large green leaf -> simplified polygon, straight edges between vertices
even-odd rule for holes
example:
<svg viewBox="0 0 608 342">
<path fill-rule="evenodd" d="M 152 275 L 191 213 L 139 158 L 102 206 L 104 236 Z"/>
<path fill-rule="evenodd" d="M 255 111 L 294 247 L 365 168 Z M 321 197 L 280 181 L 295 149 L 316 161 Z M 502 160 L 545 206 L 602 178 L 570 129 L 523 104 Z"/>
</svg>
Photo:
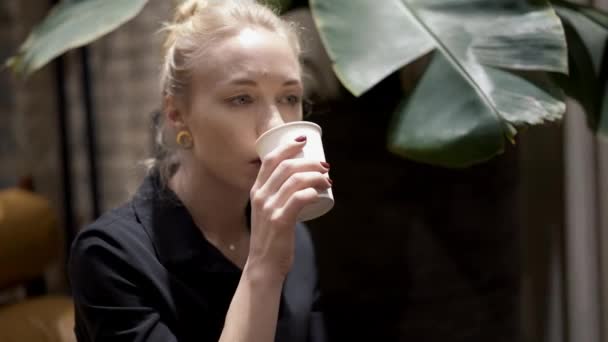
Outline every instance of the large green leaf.
<svg viewBox="0 0 608 342">
<path fill-rule="evenodd" d="M 25 42 L 21 46 L 18 54 L 7 61 L 7 66 L 11 67 L 16 73 L 26 76 L 42 67 L 54 58 L 69 50 L 89 43 L 110 32 L 132 18 L 140 12 L 148 0 L 74 0 L 68 1 L 64 0 L 52 9 L 44 21 L 34 28 Z"/>
<path fill-rule="evenodd" d="M 403 102 L 396 112 L 402 114 L 394 116 L 393 129 L 389 136 L 389 150 L 414 160 L 423 161 L 433 160 L 438 165 L 454 167 L 467 165 L 474 162 L 481 162 L 503 149 L 504 141 L 502 128 L 498 118 L 479 96 L 470 91 L 467 83 L 441 53 L 434 56 L 425 74 L 410 97 Z M 444 99 L 452 99 L 449 106 L 445 106 Z M 424 110 L 420 110 L 419 103 L 426 103 Z M 452 78 L 452 82 L 444 83 L 445 78 Z M 468 155 L 466 160 L 462 160 L 462 154 Z M 437 88 L 438 84 L 442 85 L 439 93 Z M 436 101 L 428 101 L 429 98 L 436 98 Z"/>
<path fill-rule="evenodd" d="M 312 13 L 324 44 L 334 64 L 334 69 L 344 86 L 357 96 L 369 89 L 391 73 L 435 48 L 433 42 L 425 35 L 420 33 L 416 23 L 408 17 L 401 0 L 368 1 L 364 0 L 311 0 L 310 4 Z"/>
<path fill-rule="evenodd" d="M 570 71 L 568 76 L 557 76 L 559 84 L 563 87 L 567 94 L 577 100 L 585 110 L 590 128 L 608 137 L 608 89 L 607 85 L 608 69 L 608 57 L 606 53 L 608 46 L 608 14 L 604 12 L 585 6 L 555 0 L 554 7 L 563 22 L 569 46 Z"/>
<path fill-rule="evenodd" d="M 504 137 L 513 140 L 516 126 L 540 123 L 561 118 L 565 108 L 560 92 L 544 79 L 528 74 L 533 70 L 567 72 L 566 44 L 561 23 L 550 6 L 542 1 L 534 6 L 525 1 L 509 0 L 385 0 L 381 2 L 362 0 L 310 0 L 315 20 L 339 78 L 353 94 L 359 95 L 372 87 L 388 75 L 431 50 L 436 49 L 435 60 L 423 77 L 417 90 L 406 103 L 398 109 L 389 137 L 389 148 L 402 155 L 419 161 L 451 167 L 467 166 L 490 158 L 503 151 Z"/>
</svg>

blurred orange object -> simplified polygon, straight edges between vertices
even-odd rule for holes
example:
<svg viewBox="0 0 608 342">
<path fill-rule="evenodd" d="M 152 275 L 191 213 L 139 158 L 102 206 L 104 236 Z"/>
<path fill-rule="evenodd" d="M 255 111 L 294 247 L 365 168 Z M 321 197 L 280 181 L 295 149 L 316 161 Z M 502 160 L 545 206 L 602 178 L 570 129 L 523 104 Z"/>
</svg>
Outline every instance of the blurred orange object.
<svg viewBox="0 0 608 342">
<path fill-rule="evenodd" d="M 52 261 L 59 257 L 61 246 L 60 236 L 57 230 L 57 219 L 47 200 L 38 195 L 19 189 L 7 189 L 0 192 L 0 289 L 18 285 L 42 275 Z"/>
<path fill-rule="evenodd" d="M 57 225 L 58 220 L 48 201 L 39 195 L 22 189 L 12 188 L 0 191 L 0 290 L 5 290 L 21 286 L 25 288 L 30 282 L 42 279 L 46 270 L 61 254 L 61 237 Z M 75 341 L 73 304 L 68 296 L 56 296 L 42 295 L 37 297 L 25 298 L 14 303 L 0 306 L 0 341 L 5 342 L 39 342 L 62 342 Z"/>
<path fill-rule="evenodd" d="M 69 298 L 61 296 L 43 296 L 33 299 L 29 299 L 19 303 L 0 308 L 0 341 L 5 342 L 64 342 L 77 341 L 73 331 L 74 319 L 73 303 Z"/>
</svg>

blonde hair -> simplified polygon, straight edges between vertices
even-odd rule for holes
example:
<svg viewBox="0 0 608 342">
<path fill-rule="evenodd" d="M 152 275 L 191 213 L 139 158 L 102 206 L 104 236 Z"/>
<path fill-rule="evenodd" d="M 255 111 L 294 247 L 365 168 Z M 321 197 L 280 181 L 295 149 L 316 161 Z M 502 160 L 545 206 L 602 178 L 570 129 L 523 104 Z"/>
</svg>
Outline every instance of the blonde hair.
<svg viewBox="0 0 608 342">
<path fill-rule="evenodd" d="M 162 49 L 163 56 L 160 75 L 160 81 L 161 93 L 163 100 L 168 96 L 172 96 L 183 105 L 189 101 L 191 74 L 194 66 L 205 54 L 213 44 L 238 33 L 242 28 L 263 28 L 276 33 L 285 38 L 293 50 L 294 54 L 299 58 L 301 53 L 301 49 L 295 24 L 283 20 L 271 9 L 253 0 L 184 0 L 175 10 L 172 22 L 164 24 L 162 31 L 167 34 Z M 156 137 L 156 157 L 146 163 L 149 169 L 159 168 L 164 184 L 173 173 L 178 165 L 174 152 L 175 146 L 172 139 L 164 140 L 167 135 L 176 136 L 166 131 L 162 113 L 157 113 L 155 124 L 157 132 Z"/>
<path fill-rule="evenodd" d="M 238 33 L 243 27 L 251 27 L 264 28 L 285 37 L 292 48 L 296 56 L 300 56 L 300 46 L 295 26 L 279 18 L 277 14 L 267 7 L 254 0 L 186 0 L 176 8 L 173 21 L 165 24 L 163 30 L 168 33 L 163 46 L 164 60 L 161 72 L 161 88 L 163 95 L 183 96 L 187 94 L 189 82 L 190 71 L 196 62 L 214 42 Z"/>
</svg>

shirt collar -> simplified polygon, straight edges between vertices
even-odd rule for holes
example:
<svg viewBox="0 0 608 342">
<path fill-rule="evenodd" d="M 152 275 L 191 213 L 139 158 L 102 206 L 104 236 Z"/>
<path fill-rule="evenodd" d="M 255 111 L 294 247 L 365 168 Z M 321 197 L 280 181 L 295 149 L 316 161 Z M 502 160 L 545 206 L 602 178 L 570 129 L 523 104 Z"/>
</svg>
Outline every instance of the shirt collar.
<svg viewBox="0 0 608 342">
<path fill-rule="evenodd" d="M 189 212 L 173 191 L 161 183 L 158 171 L 152 171 L 145 178 L 132 201 L 136 215 L 154 243 L 160 261 L 168 268 L 191 265 L 199 270 L 213 272 L 240 272 L 239 268 L 227 259 L 212 245 L 206 240 L 194 222 Z"/>
</svg>

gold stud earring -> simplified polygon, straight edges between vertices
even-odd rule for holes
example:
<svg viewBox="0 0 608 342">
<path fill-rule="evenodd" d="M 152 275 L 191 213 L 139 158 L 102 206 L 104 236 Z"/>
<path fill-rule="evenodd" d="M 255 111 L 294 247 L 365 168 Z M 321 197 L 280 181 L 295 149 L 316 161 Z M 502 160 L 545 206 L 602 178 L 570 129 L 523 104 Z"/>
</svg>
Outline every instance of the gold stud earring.
<svg viewBox="0 0 608 342">
<path fill-rule="evenodd" d="M 189 149 L 192 148 L 193 144 L 193 139 L 191 135 L 188 131 L 184 130 L 182 130 L 177 134 L 176 141 L 178 145 L 185 149 Z"/>
</svg>

